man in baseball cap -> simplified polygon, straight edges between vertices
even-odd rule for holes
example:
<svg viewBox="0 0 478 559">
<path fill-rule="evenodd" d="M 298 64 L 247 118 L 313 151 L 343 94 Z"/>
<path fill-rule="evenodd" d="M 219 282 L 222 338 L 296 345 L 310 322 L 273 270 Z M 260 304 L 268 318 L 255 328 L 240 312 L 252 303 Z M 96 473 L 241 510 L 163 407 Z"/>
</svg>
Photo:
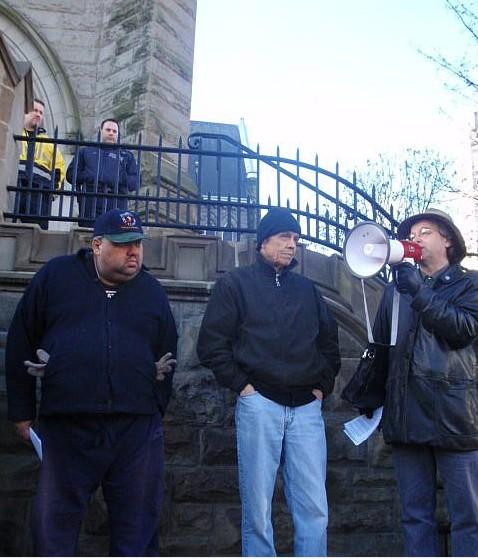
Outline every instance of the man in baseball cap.
<svg viewBox="0 0 478 559">
<path fill-rule="evenodd" d="M 164 493 L 163 417 L 171 395 L 177 342 L 177 331 L 167 296 L 159 281 L 143 267 L 143 232 L 139 215 L 115 208 L 96 219 L 91 249 L 81 248 L 77 254 L 53 258 L 33 278 L 20 302 L 9 330 L 6 351 L 6 370 L 9 417 L 22 439 L 30 441 L 30 429 L 37 415 L 35 377 L 43 377 L 38 415 L 43 449 L 43 459 L 33 513 L 33 551 L 36 556 L 74 556 L 86 504 L 97 487 L 102 486 L 109 517 L 110 537 L 110 556 L 159 556 L 159 522 Z"/>
<path fill-rule="evenodd" d="M 116 287 L 132 279 L 140 272 L 143 262 L 143 250 L 142 241 L 145 237 L 139 215 L 133 212 L 117 209 L 113 209 L 99 216 L 95 222 L 92 244 L 94 262 L 98 277 L 105 286 Z"/>
</svg>

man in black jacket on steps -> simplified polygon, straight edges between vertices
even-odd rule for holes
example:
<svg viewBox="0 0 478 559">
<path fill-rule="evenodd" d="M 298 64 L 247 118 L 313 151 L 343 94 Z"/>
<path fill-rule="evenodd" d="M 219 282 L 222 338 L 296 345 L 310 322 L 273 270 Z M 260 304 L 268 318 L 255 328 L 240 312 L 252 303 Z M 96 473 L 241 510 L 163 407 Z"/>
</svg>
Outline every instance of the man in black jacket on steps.
<svg viewBox="0 0 478 559">
<path fill-rule="evenodd" d="M 337 326 L 317 288 L 312 281 L 291 271 L 297 263 L 294 259 L 301 227 L 288 209 L 274 207 L 260 222 L 257 235 L 257 262 L 251 266 L 236 269 L 218 280 L 211 296 L 200 331 L 197 350 L 202 363 L 213 371 L 219 383 L 237 393 L 236 422 L 240 491 L 242 504 L 242 552 L 244 556 L 275 556 L 271 517 L 271 506 L 277 472 L 282 459 L 284 469 L 285 493 L 294 522 L 295 534 L 294 556 L 325 556 L 328 513 L 325 486 L 326 460 L 326 442 L 321 408 L 323 398 L 332 392 L 336 375 L 340 367 Z"/>
</svg>

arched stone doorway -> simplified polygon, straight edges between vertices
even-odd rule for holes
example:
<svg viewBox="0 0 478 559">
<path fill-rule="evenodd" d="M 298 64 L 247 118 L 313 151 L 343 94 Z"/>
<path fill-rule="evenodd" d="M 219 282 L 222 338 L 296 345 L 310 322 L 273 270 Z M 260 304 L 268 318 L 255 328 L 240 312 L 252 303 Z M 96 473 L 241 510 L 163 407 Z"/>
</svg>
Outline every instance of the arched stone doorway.
<svg viewBox="0 0 478 559">
<path fill-rule="evenodd" d="M 45 127 L 49 134 L 53 135 L 54 128 L 58 125 L 59 137 L 66 137 L 78 130 L 80 121 L 78 107 L 75 100 L 69 80 L 59 60 L 46 41 L 25 16 L 2 2 L 0 6 L 0 30 L 11 53 L 17 60 L 31 62 L 32 68 L 34 94 L 46 103 Z"/>
<path fill-rule="evenodd" d="M 32 67 L 33 87 L 34 95 L 45 102 L 45 112 L 44 125 L 49 135 L 53 136 L 55 127 L 58 126 L 58 137 L 65 138 L 75 135 L 80 125 L 79 110 L 70 83 L 64 70 L 54 51 L 50 48 L 47 42 L 23 14 L 2 3 L 0 7 L 0 31 L 12 55 L 16 60 L 29 62 Z M 50 222 L 50 229 L 68 229 L 70 224 L 55 222 Z M 63 146 L 62 151 L 67 165 L 71 157 L 67 148 Z M 55 213 L 55 201 L 52 209 Z"/>
</svg>

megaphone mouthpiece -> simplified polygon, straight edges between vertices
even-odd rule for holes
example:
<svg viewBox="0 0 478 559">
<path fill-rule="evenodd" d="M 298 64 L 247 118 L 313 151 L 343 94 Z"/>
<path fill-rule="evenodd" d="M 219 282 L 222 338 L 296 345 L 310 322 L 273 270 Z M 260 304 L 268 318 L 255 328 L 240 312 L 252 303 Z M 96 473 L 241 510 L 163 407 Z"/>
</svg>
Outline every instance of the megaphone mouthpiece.
<svg viewBox="0 0 478 559">
<path fill-rule="evenodd" d="M 383 259 L 387 252 L 387 248 L 385 244 L 381 243 L 365 243 L 363 249 L 363 253 L 366 257 Z"/>
</svg>

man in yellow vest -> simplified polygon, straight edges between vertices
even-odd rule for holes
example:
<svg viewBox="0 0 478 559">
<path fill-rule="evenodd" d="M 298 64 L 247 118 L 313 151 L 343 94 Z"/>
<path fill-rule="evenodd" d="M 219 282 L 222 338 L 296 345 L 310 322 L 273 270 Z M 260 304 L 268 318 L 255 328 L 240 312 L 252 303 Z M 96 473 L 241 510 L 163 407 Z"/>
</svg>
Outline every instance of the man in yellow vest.
<svg viewBox="0 0 478 559">
<path fill-rule="evenodd" d="M 48 230 L 48 217 L 51 213 L 51 208 L 54 190 L 59 190 L 65 178 L 65 164 L 60 149 L 52 143 L 22 141 L 18 172 L 18 187 L 28 189 L 30 184 L 30 176 L 32 191 L 18 192 L 15 204 L 15 212 L 20 214 L 20 220 L 25 223 L 38 223 L 42 229 Z M 48 137 L 42 127 L 45 107 L 43 101 L 35 98 L 33 109 L 25 115 L 23 136 L 35 136 L 39 139 Z"/>
</svg>

